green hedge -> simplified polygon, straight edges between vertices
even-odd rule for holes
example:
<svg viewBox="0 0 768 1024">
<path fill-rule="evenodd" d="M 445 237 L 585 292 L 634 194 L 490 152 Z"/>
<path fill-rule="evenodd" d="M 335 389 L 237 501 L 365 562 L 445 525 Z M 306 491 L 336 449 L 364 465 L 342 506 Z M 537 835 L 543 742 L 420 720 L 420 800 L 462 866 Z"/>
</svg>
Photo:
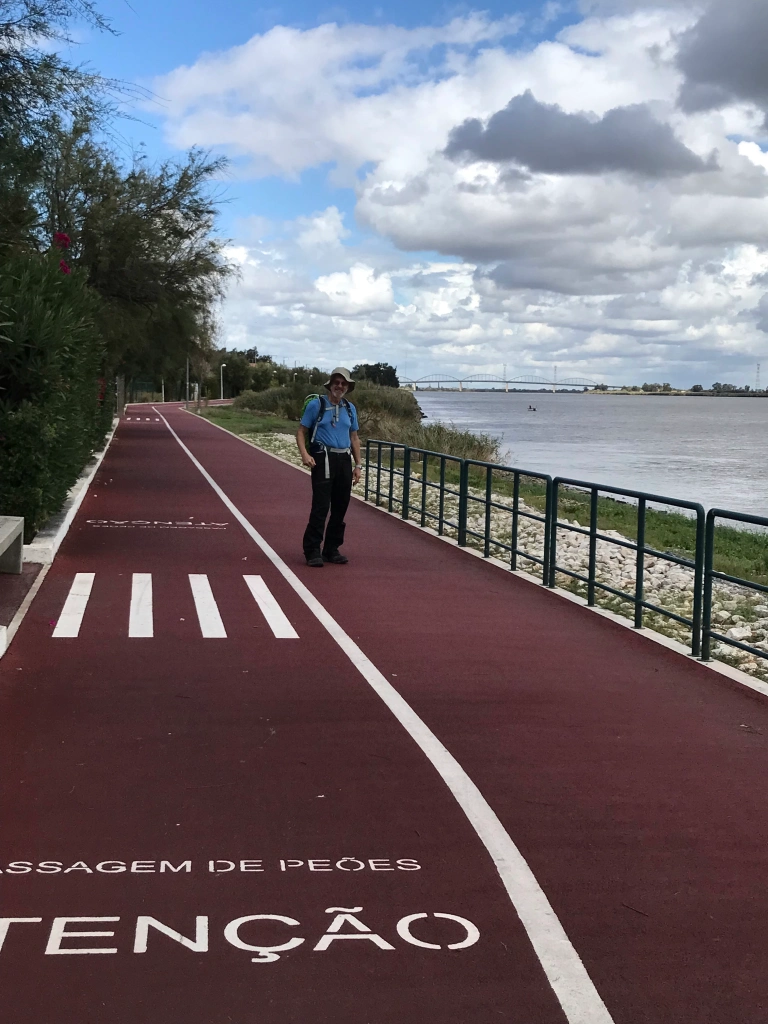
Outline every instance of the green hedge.
<svg viewBox="0 0 768 1024">
<path fill-rule="evenodd" d="M 55 250 L 46 254 L 26 253 L 0 259 L 0 514 L 24 516 L 27 541 L 60 506 L 93 452 L 101 445 L 112 418 L 112 396 L 103 379 L 104 348 L 96 326 L 99 300 L 80 272 L 65 273 L 60 266 L 61 253 Z"/>
</svg>

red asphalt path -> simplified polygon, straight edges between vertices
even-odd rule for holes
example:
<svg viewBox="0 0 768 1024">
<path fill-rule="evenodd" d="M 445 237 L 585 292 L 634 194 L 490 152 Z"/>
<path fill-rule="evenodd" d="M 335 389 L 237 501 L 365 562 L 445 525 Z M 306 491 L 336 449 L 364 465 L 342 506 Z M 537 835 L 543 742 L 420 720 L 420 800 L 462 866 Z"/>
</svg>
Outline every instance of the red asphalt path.
<svg viewBox="0 0 768 1024">
<path fill-rule="evenodd" d="M 767 702 L 705 669 L 356 501 L 349 507 L 346 567 L 306 568 L 299 544 L 310 502 L 307 476 L 168 404 L 161 414 L 225 494 L 462 766 L 528 864 L 563 929 L 563 965 L 580 956 L 588 986 L 565 998 L 534 952 L 537 905 L 517 914 L 491 855 L 436 767 L 188 457 L 158 413 L 124 419 L 76 519 L 0 668 L 0 1000 L 2 1024 L 514 1024 L 764 1023 L 768 1018 Z M 153 637 L 128 636 L 133 573 L 152 574 Z M 78 636 L 53 636 L 76 573 L 95 574 Z M 202 637 L 188 575 L 206 575 L 227 637 Z M 260 576 L 299 637 L 276 638 L 242 576 Z"/>
</svg>

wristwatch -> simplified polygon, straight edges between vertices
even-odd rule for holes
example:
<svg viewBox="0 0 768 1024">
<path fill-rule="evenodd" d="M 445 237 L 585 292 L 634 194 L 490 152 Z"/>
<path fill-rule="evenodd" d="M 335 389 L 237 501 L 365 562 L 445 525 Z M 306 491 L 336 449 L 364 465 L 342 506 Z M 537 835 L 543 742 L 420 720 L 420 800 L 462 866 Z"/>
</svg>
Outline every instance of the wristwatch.
<svg viewBox="0 0 768 1024">
<path fill-rule="evenodd" d="M 362 464 L 355 464 L 354 468 L 357 469 L 363 469 Z"/>
</svg>

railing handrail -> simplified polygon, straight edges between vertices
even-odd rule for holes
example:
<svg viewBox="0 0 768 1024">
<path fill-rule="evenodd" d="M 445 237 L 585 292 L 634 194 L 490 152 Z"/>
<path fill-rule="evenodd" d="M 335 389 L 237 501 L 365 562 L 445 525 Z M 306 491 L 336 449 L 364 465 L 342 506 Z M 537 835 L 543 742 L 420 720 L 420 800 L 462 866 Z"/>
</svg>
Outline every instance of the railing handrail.
<svg viewBox="0 0 768 1024">
<path fill-rule="evenodd" d="M 704 506 L 699 503 L 644 491 L 608 485 L 561 476 L 557 476 L 552 479 L 567 486 L 575 486 L 587 489 L 594 489 L 607 493 L 618 494 L 629 497 L 643 498 L 648 501 L 690 509 L 705 514 Z"/>
</svg>

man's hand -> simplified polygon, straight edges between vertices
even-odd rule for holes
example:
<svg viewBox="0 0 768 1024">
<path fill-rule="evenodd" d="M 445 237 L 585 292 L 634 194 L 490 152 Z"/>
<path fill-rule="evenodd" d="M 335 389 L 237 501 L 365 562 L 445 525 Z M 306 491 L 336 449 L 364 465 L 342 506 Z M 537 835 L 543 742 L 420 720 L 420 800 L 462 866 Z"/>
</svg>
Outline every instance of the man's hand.
<svg viewBox="0 0 768 1024">
<path fill-rule="evenodd" d="M 353 486 L 360 482 L 361 476 L 361 469 L 355 467 L 353 470 Z"/>
<path fill-rule="evenodd" d="M 314 459 L 308 452 L 304 452 L 301 456 L 303 465 L 306 467 L 311 469 L 315 467 L 316 464 Z"/>
</svg>

